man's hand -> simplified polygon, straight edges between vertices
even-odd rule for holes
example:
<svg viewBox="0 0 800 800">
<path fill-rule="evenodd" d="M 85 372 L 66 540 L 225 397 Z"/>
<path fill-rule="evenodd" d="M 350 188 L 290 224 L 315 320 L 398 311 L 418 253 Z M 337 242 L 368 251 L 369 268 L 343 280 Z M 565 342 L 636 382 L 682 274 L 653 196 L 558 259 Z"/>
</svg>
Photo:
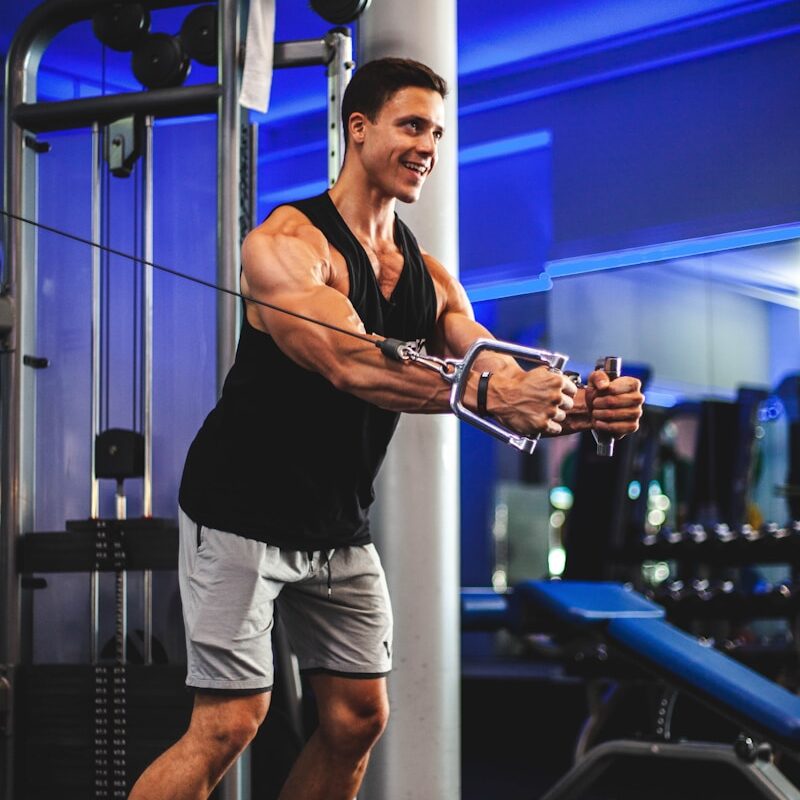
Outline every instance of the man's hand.
<svg viewBox="0 0 800 800">
<path fill-rule="evenodd" d="M 640 381 L 632 377 L 623 376 L 611 381 L 606 373 L 600 370 L 590 373 L 585 390 L 587 407 L 589 412 L 592 428 L 598 431 L 607 432 L 617 438 L 638 430 L 644 399 Z"/>
<path fill-rule="evenodd" d="M 554 435 L 560 433 L 568 411 L 572 409 L 577 388 L 564 374 L 551 372 L 542 366 L 527 372 L 516 370 L 502 370 L 494 374 L 490 384 L 487 411 L 507 427 L 525 436 L 540 434 Z"/>
</svg>

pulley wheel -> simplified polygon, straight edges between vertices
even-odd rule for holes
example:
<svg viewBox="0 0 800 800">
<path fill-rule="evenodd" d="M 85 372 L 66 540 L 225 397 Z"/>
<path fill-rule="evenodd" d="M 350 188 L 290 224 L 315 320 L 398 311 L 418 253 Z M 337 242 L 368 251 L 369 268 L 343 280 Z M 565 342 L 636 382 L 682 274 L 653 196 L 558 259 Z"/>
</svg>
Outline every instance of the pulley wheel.
<svg viewBox="0 0 800 800">
<path fill-rule="evenodd" d="M 93 31 L 96 37 L 100 42 L 114 50 L 123 52 L 133 50 L 136 46 L 149 32 L 151 19 L 149 11 L 139 3 L 130 4 L 114 4 L 102 9 L 95 13 L 92 19 Z"/>
<path fill-rule="evenodd" d="M 327 21 L 337 25 L 340 25 L 351 22 L 363 13 L 370 4 L 371 0 L 310 0 L 310 5 L 313 10 Z"/>
<path fill-rule="evenodd" d="M 132 69 L 136 78 L 148 89 L 175 87 L 181 85 L 189 74 L 190 60 L 186 54 L 179 38 L 163 33 L 154 33 L 146 36 L 133 52 L 132 61 Z"/>
<path fill-rule="evenodd" d="M 185 49 L 189 56 L 201 64 L 209 66 L 217 65 L 217 29 L 218 13 L 215 5 L 203 5 L 195 8 L 187 15 L 180 29 L 180 36 Z"/>
</svg>

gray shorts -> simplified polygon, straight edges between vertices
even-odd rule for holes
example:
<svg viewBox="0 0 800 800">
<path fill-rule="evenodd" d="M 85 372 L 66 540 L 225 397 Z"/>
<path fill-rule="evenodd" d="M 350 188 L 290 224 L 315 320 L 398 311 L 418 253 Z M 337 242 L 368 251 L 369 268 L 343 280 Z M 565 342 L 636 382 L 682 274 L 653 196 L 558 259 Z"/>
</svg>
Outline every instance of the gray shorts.
<svg viewBox="0 0 800 800">
<path fill-rule="evenodd" d="M 276 604 L 301 670 L 329 672 L 359 678 L 384 676 L 391 670 L 392 616 L 385 575 L 373 544 L 312 552 L 284 550 L 227 532 L 197 526 L 181 509 L 179 513 L 180 542 L 179 577 L 187 644 L 187 685 L 202 689 L 245 691 L 269 690 L 273 683 L 273 663 L 271 639 Z"/>
</svg>

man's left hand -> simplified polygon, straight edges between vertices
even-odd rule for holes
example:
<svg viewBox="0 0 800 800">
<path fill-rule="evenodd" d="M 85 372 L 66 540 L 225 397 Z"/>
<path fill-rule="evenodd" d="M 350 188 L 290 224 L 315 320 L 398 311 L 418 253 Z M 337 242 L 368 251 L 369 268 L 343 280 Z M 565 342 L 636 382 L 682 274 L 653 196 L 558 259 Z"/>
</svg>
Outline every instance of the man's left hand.
<svg viewBox="0 0 800 800">
<path fill-rule="evenodd" d="M 612 381 L 606 373 L 601 370 L 596 370 L 590 374 L 586 386 L 586 400 L 590 415 L 592 428 L 598 431 L 607 432 L 617 438 L 638 430 L 642 409 L 645 399 L 641 391 L 641 382 L 634 377 L 622 376 Z"/>
</svg>

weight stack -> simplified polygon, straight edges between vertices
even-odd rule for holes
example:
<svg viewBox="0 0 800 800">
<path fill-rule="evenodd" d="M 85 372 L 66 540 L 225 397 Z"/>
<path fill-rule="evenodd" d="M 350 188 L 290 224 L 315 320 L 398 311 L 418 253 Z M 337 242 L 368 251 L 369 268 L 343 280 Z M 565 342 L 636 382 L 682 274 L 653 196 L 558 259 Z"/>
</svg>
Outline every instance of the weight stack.
<svg viewBox="0 0 800 800">
<path fill-rule="evenodd" d="M 16 736 L 16 796 L 25 800 L 100 800 L 125 798 L 142 770 L 186 732 L 194 696 L 185 688 L 185 665 L 88 665 L 20 665 L 15 672 Z"/>
</svg>

